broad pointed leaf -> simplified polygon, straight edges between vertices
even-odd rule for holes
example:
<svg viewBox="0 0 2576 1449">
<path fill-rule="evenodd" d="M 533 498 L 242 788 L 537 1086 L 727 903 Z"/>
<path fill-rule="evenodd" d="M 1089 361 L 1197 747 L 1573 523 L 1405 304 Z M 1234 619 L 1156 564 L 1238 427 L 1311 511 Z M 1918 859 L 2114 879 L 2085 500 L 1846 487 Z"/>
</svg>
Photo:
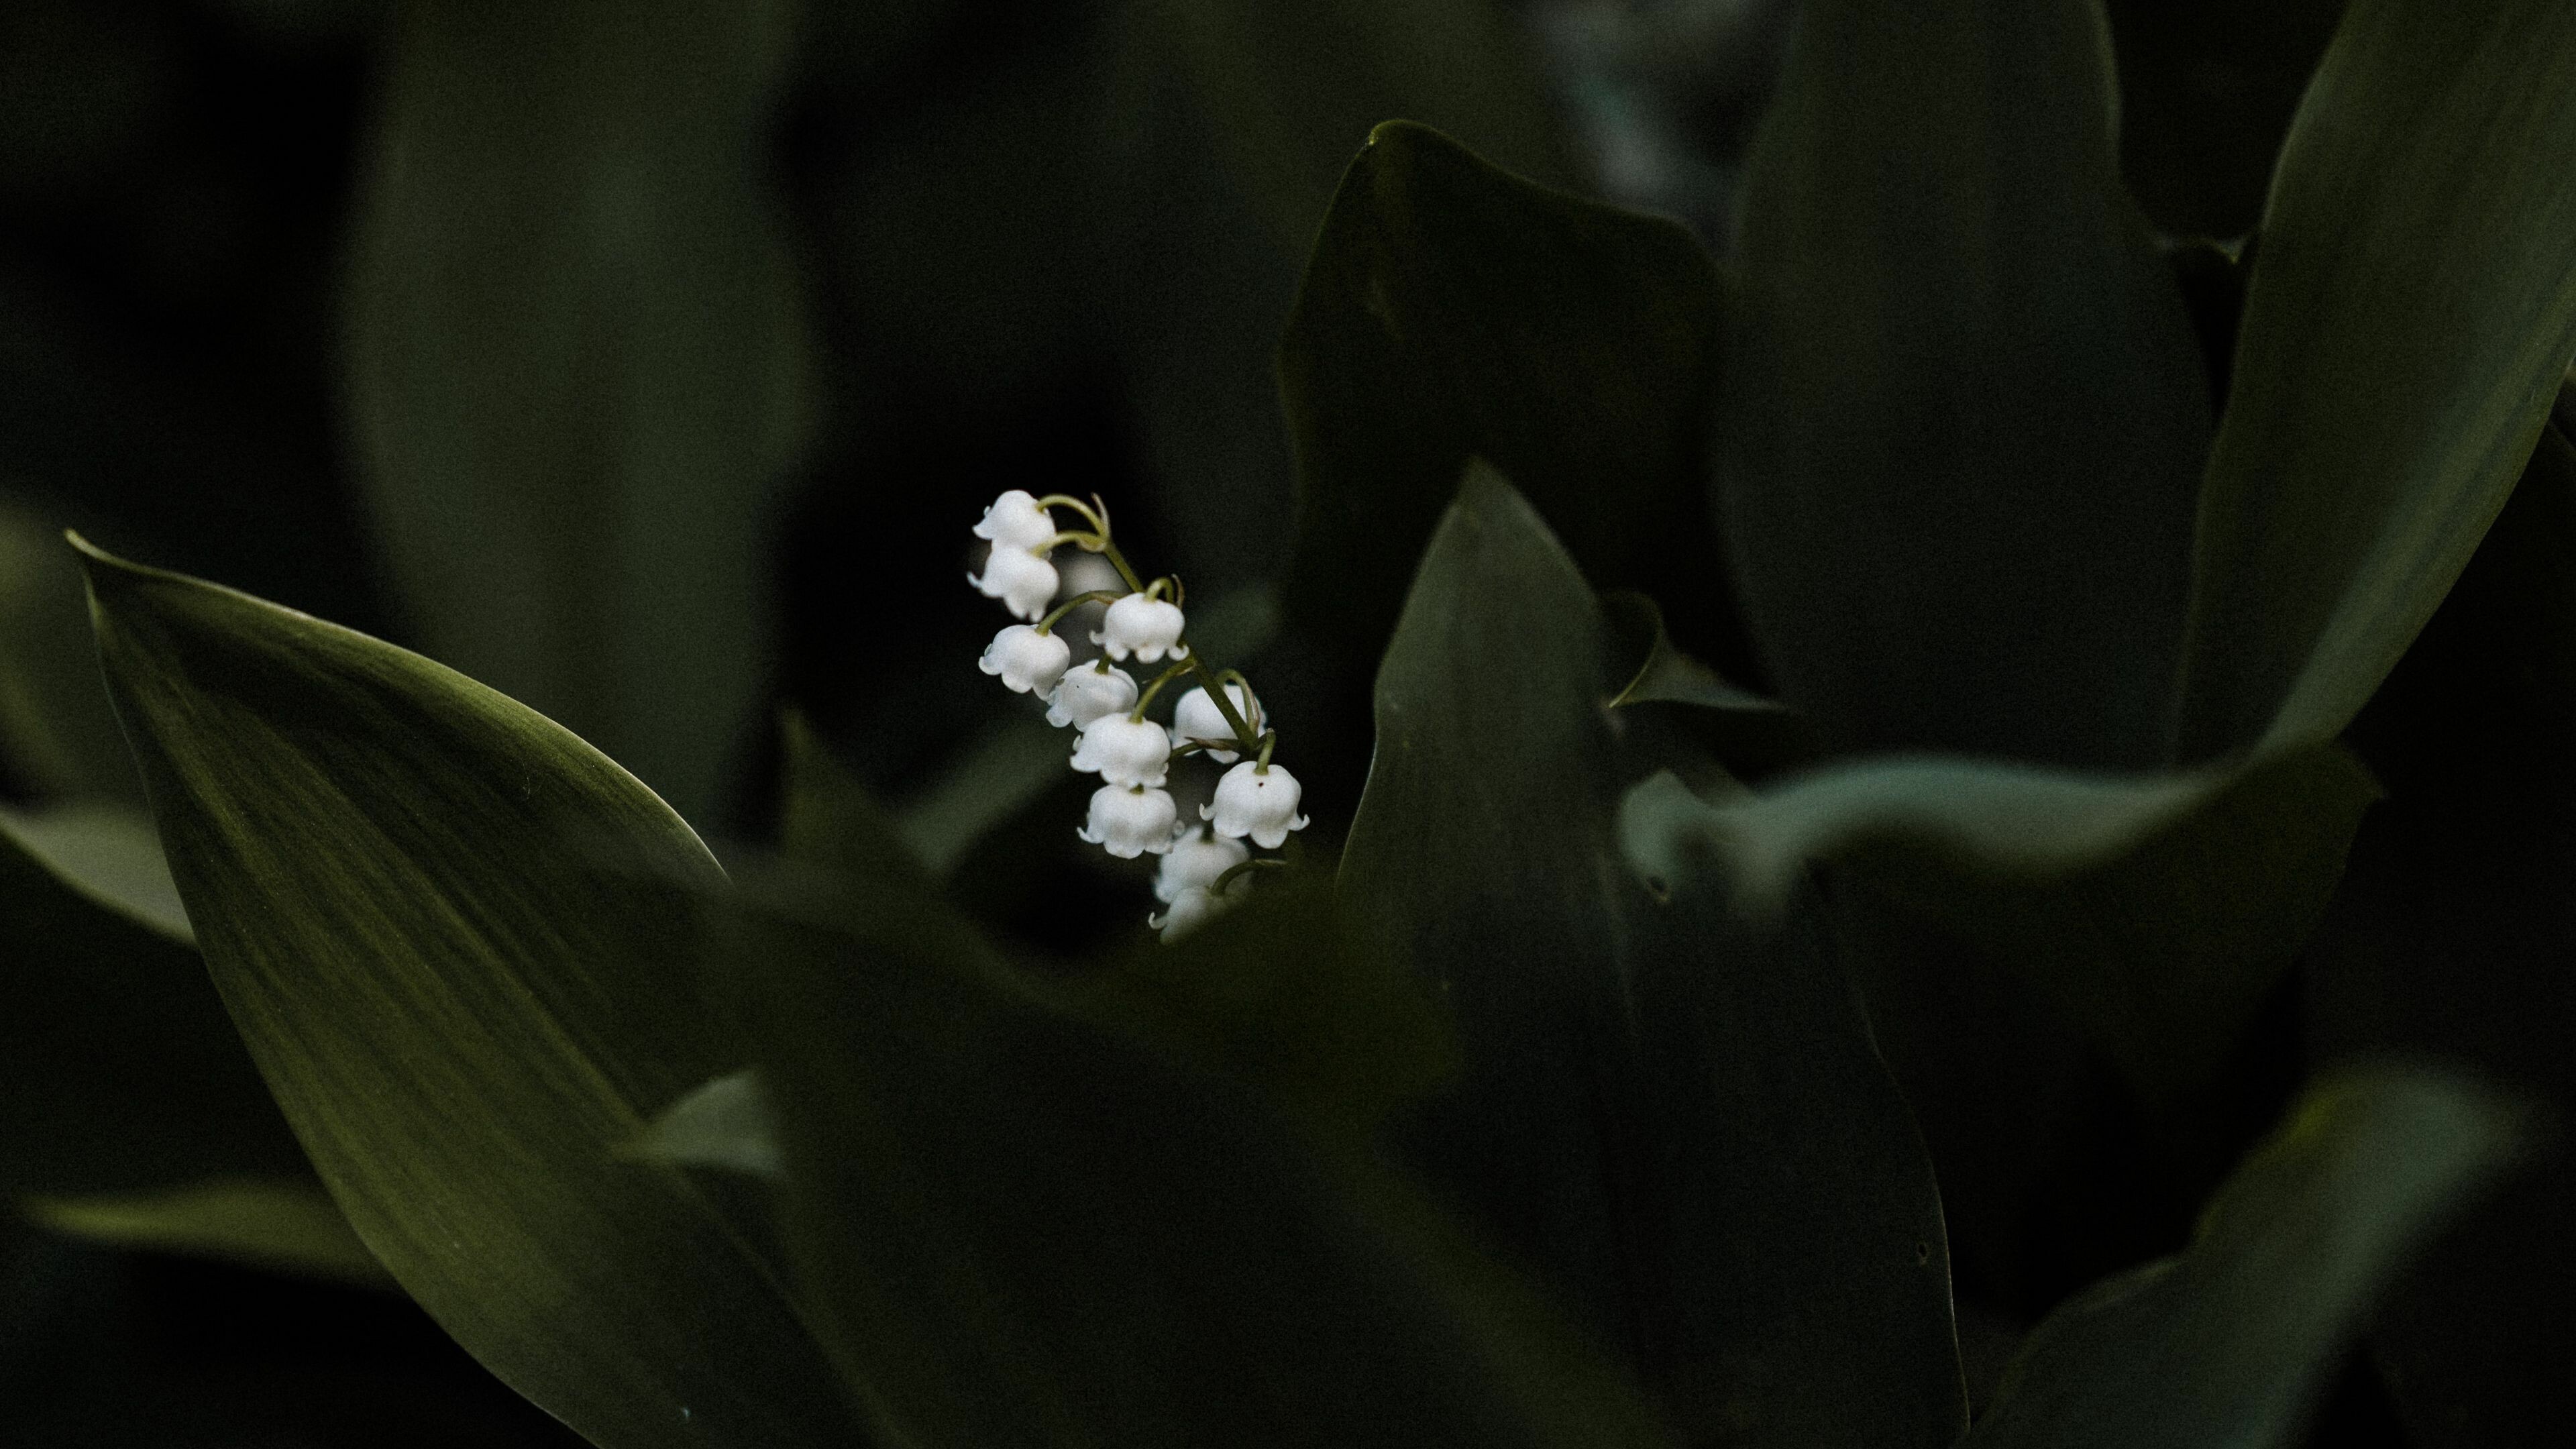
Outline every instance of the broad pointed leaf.
<svg viewBox="0 0 2576 1449">
<path fill-rule="evenodd" d="M 2443 0 L 2354 0 L 2302 105 L 2276 172 L 2248 292 L 2230 399 L 2202 498 L 2187 680 L 2187 745 L 2196 753 L 2334 737 L 2371 695 L 2451 585 L 2513 486 L 2576 344 L 2576 84 L 2576 8 L 2551 0 L 2459 5 Z"/>
<path fill-rule="evenodd" d="M 1603 586 L 1643 587 L 1662 596 L 1684 638 L 1700 648 L 1730 625 L 1701 498 L 1702 442 L 1715 362 L 1721 279 L 1701 245 L 1680 225 L 1553 192 L 1500 170 L 1423 126 L 1383 124 L 1349 168 L 1325 218 L 1279 353 L 1282 391 L 1299 458 L 1299 541 L 1283 604 L 1291 624 L 1320 632 L 1345 659 L 1374 660 L 1386 643 L 1417 560 L 1472 453 L 1492 458 L 1562 534 L 1575 557 Z"/>
<path fill-rule="evenodd" d="M 2487 1094 L 2429 1074 L 2381 1073 L 2340 1078 L 2310 1090 L 2274 1139 L 2254 1154 L 2213 1201 L 2189 1250 L 2109 1281 L 2065 1306 L 2040 1325 L 1962 1449 L 2265 1449 L 2294 1443 L 2309 1397 L 2361 1326 L 2375 1296 L 2406 1256 L 2498 1176 L 2520 1145 L 2516 1113 Z"/>
<path fill-rule="evenodd" d="M 370 1251 L 433 1316 L 503 1379 L 608 1449 L 683 1444 L 802 1445 L 850 1442 L 852 1432 L 819 1349 L 739 1232 L 676 1171 L 619 1157 L 652 1114 L 745 1057 L 691 959 L 689 920 L 651 876 L 722 879 L 688 826 L 624 771 L 545 718 L 418 656 L 234 592 L 89 553 L 93 609 L 112 691 L 137 752 L 180 892 L 226 1006 L 313 1162 Z"/>
<path fill-rule="evenodd" d="M 1002 961 L 952 912 L 902 887 L 844 877 L 819 900 L 773 885 L 768 904 L 733 920 L 732 951 L 746 983 L 790 1168 L 788 1232 L 855 1390 L 896 1443 L 1046 1445 L 1114 1444 L 1576 1446 L 1669 1444 L 1638 1397 L 1535 1304 L 1496 1278 L 1421 1205 L 1365 1164 L 1323 1155 L 1262 1097 L 1085 1016 Z"/>
<path fill-rule="evenodd" d="M 577 728 L 693 814 L 713 808 L 736 741 L 759 724 L 769 629 L 760 573 L 781 477 L 802 444 L 806 355 L 793 268 L 758 158 L 795 24 L 788 4 L 685 0 L 491 7 L 460 0 L 429 0 L 399 12 L 355 205 L 346 353 L 355 449 L 377 530 L 428 652 Z"/>
<path fill-rule="evenodd" d="M 1716 876 L 1696 869 L 1648 885 L 1620 859 L 1613 818 L 1629 776 L 1687 747 L 1658 743 L 1638 712 L 1607 710 L 1622 680 L 1609 624 L 1579 570 L 1531 508 L 1489 469 L 1475 466 L 1432 542 L 1377 681 L 1378 754 L 1340 867 L 1344 893 L 1456 1012 L 1466 1070 L 1460 1087 L 1420 1112 L 1405 1135 L 1408 1153 L 1632 1357 L 1688 1435 L 1750 1445 L 1946 1442 L 1965 1418 L 1949 1317 L 1946 1249 L 1929 1167 L 1830 943 L 1812 930 L 1760 935 L 1730 921 Z"/>
<path fill-rule="evenodd" d="M 2173 676 L 2185 616 L 2194 494 L 2212 427 L 2204 374 L 2176 283 L 2120 184 L 2114 141 L 2116 99 L 2104 25 L 2095 0 L 1817 0 L 1802 7 L 1784 78 L 1747 175 L 1726 344 L 1714 498 L 1749 625 L 1780 694 L 1840 748 L 1955 750 L 2066 765 L 2134 767 L 2164 763 L 2170 747 Z"/>
<path fill-rule="evenodd" d="M 1687 841 L 1709 845 L 1724 859 L 1737 901 L 1760 915 L 1786 911 L 1811 862 L 1836 861 L 1846 875 L 1945 925 L 2039 987 L 2103 1050 L 2152 1107 L 2165 1107 L 2209 1079 L 2326 910 L 2363 811 L 2379 796 L 2371 775 L 2338 745 L 2294 749 L 2249 767 L 2132 774 L 2077 772 L 1954 757 L 1899 756 L 1835 765 L 1758 790 L 1702 802 L 1683 790 L 1635 791 L 1621 820 L 1632 853 L 1664 870 Z"/>
</svg>

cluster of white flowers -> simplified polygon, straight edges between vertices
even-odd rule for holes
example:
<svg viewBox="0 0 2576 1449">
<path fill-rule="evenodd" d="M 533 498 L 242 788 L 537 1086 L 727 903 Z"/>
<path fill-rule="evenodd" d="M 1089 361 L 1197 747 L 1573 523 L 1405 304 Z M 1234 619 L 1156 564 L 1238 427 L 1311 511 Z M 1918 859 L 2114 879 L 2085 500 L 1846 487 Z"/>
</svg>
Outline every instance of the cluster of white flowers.
<svg viewBox="0 0 2576 1449">
<path fill-rule="evenodd" d="M 1079 730 L 1071 767 L 1103 777 L 1078 836 L 1117 857 L 1161 856 L 1155 890 L 1168 909 L 1149 921 L 1170 942 L 1206 921 L 1247 889 L 1255 859 L 1244 841 L 1275 850 L 1308 821 L 1297 812 L 1301 788 L 1289 770 L 1270 761 L 1276 737 L 1248 683 L 1235 671 L 1216 671 L 1190 651 L 1177 579 L 1140 580 L 1111 540 L 1105 509 L 1060 494 L 1044 498 L 1013 489 L 995 499 L 973 531 L 992 545 L 983 570 L 968 581 L 1025 621 L 997 632 L 980 665 L 1011 689 L 1045 699 L 1049 724 Z M 1191 753 L 1230 766 L 1199 813 L 1202 824 L 1184 826 L 1166 780 L 1171 760 Z M 1127 587 L 1055 601 L 1063 583 L 1050 555 L 1066 544 L 1108 557 Z M 1054 628 L 1078 606 L 1106 602 L 1100 629 L 1089 636 L 1101 656 L 1075 668 L 1070 645 Z M 1187 671 L 1201 681 L 1181 696 L 1166 727 L 1145 717 L 1160 690 Z M 1143 688 L 1118 662 L 1170 663 Z M 1083 526 L 1061 531 L 1050 510 L 1060 506 L 1080 515 Z"/>
</svg>

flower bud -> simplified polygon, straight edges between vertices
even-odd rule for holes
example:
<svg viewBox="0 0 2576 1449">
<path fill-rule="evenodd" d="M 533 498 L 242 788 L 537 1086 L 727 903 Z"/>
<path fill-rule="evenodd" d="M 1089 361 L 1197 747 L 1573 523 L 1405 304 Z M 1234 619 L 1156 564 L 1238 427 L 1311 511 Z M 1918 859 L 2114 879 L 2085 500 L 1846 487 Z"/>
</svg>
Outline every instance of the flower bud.
<svg viewBox="0 0 2576 1449">
<path fill-rule="evenodd" d="M 976 536 L 992 541 L 996 550 L 1008 547 L 1033 552 L 1058 533 L 1051 515 L 1037 504 L 1035 497 L 1024 490 L 1012 489 L 999 495 L 972 530 Z"/>
<path fill-rule="evenodd" d="M 1010 690 L 1045 695 L 1054 689 L 1068 668 L 1071 648 L 1059 634 L 1040 632 L 1028 624 L 1014 624 L 998 632 L 982 656 L 979 668 L 988 675 L 998 675 Z"/>
<path fill-rule="evenodd" d="M 987 597 L 1001 599 L 1014 615 L 1032 621 L 1040 619 L 1059 589 L 1059 575 L 1052 563 L 1025 548 L 996 544 L 988 557 L 983 575 L 968 574 L 968 581 Z"/>
<path fill-rule="evenodd" d="M 1061 728 L 1069 725 L 1082 729 L 1106 715 L 1126 713 L 1135 706 L 1140 691 L 1135 680 L 1124 671 L 1106 665 L 1104 661 L 1093 667 L 1077 669 L 1066 674 L 1048 695 L 1047 723 Z"/>
<path fill-rule="evenodd" d="M 1128 860 L 1147 853 L 1161 854 L 1170 848 L 1178 810 L 1172 796 L 1164 790 L 1111 785 L 1096 790 L 1090 801 L 1087 824 L 1076 832 L 1080 840 L 1102 846 L 1110 855 Z"/>
<path fill-rule="evenodd" d="M 1183 742 L 1196 741 L 1208 746 L 1237 743 L 1236 734 L 1204 687 L 1194 687 L 1183 695 L 1175 707 L 1170 733 L 1176 750 Z M 1260 729 L 1259 704 L 1242 684 L 1230 682 L 1223 686 L 1237 713 L 1258 736 Z M 1234 749 L 1208 748 L 1207 756 L 1218 763 L 1231 764 L 1239 757 Z"/>
<path fill-rule="evenodd" d="M 1165 782 L 1170 748 L 1169 738 L 1161 727 L 1150 722 L 1130 719 L 1125 714 L 1108 714 L 1083 728 L 1070 764 L 1077 771 L 1098 772 L 1112 785 L 1161 787 Z"/>
<path fill-rule="evenodd" d="M 1131 654 L 1143 663 L 1158 663 L 1167 653 L 1174 659 L 1187 658 L 1187 648 L 1177 643 L 1187 624 L 1182 610 L 1172 603 L 1132 592 L 1110 603 L 1104 616 L 1102 629 L 1090 636 L 1111 658 L 1124 662 Z"/>
<path fill-rule="evenodd" d="M 1249 851 L 1240 841 L 1213 837 L 1205 825 L 1194 827 L 1171 844 L 1158 869 L 1155 885 L 1156 899 L 1168 904 L 1176 903 L 1182 892 L 1212 887 L 1221 875 L 1249 858 Z"/>
<path fill-rule="evenodd" d="M 1201 806 L 1201 817 L 1211 822 L 1217 835 L 1235 838 L 1248 836 L 1264 849 L 1282 846 L 1288 833 L 1308 825 L 1307 818 L 1296 814 L 1302 787 L 1284 767 L 1245 761 L 1234 766 L 1219 781 L 1211 804 Z"/>
</svg>

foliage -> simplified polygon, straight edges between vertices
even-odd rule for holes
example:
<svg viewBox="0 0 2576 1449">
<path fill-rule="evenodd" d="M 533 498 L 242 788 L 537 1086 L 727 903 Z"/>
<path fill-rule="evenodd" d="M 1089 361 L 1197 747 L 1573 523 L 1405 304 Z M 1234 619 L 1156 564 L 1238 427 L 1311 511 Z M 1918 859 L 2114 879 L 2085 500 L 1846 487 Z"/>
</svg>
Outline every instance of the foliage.
<svg viewBox="0 0 2576 1449">
<path fill-rule="evenodd" d="M 0 815 L 0 942 L 10 987 L 0 1185 L 59 1229 L 392 1281 L 500 1378 L 597 1444 L 2287 1445 L 2365 1334 L 2407 1416 L 2472 1445 L 2563 1437 L 2553 1320 L 2576 1181 L 2527 1161 L 2571 1091 L 2563 1042 L 2569 602 L 2560 573 L 2576 501 L 2576 10 L 2354 0 L 2291 126 L 2251 251 L 2166 246 L 2128 197 L 2106 21 L 2092 0 L 1951 0 L 1912 9 L 1810 0 L 1749 171 L 1737 251 L 1721 265 L 1681 226 L 1540 186 L 1415 123 L 1380 125 L 1333 192 L 1278 352 L 1300 523 L 1259 648 L 1355 800 L 1248 903 L 1170 948 L 1131 932 L 1086 955 L 1026 950 L 972 840 L 988 820 L 1059 820 L 1028 731 L 993 730 L 982 768 L 919 793 L 968 825 L 889 807 L 807 716 L 782 719 L 774 848 L 717 856 L 659 795 L 561 723 L 418 653 L 229 589 L 78 546 L 104 673 L 159 836 L 108 810 Z M 488 580 L 453 566 L 524 504 L 505 478 L 562 457 L 626 500 L 794 451 L 799 371 L 755 316 L 787 295 L 774 240 L 749 204 L 722 236 L 665 243 L 753 289 L 675 318 L 628 317 L 558 236 L 463 313 L 381 284 L 357 322 L 362 408 L 405 569 L 431 581 L 441 640 L 646 755 L 695 807 L 715 793 L 704 747 L 756 692 L 738 581 L 748 513 L 667 513 L 574 560 L 547 523 Z M 478 119 L 542 136 L 493 208 L 442 232 L 457 118 L 397 81 L 360 267 L 378 278 L 484 265 L 554 187 L 596 183 L 639 155 L 706 187 L 779 57 L 731 29 L 717 84 L 676 112 L 634 97 L 624 130 Z M 2077 1093 L 2115 1101 L 2141 1195 L 2174 1210 L 2116 1262 L 2046 1260 L 2026 1232 Z M 1224 78 L 1280 14 L 1254 6 L 1132 15 L 1230 107 L 1360 104 L 1287 68 Z M 491 399 L 541 384 L 652 413 L 677 396 L 741 432 L 721 449 L 630 452 L 516 425 Z M 690 650 L 591 690 L 580 670 L 635 646 L 628 615 L 716 599 Z M 1222 128 L 1277 231 L 1310 181 L 1296 136 Z M 2301 988 L 2317 1069 L 2266 1088 L 2238 1067 Z M 605 374 L 555 368 L 545 307 L 646 337 Z M 539 105 L 461 31 L 412 53 L 505 105 Z M 0 743 L 44 734 L 35 695 L 0 687 Z M 702 543 L 708 576 L 650 602 L 664 556 Z M 529 590 L 575 595 L 538 636 L 514 637 Z M 1518 137 L 1510 84 L 1452 97 Z"/>
</svg>

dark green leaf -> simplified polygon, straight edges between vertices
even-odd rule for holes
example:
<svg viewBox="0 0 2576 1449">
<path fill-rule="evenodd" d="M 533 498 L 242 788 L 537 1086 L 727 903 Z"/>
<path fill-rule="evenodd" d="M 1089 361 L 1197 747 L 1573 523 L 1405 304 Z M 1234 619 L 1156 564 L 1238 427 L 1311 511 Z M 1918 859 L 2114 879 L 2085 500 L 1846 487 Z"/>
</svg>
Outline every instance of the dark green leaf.
<svg viewBox="0 0 2576 1449">
<path fill-rule="evenodd" d="M 1364 1164 L 1321 1155 L 1261 1099 L 1077 1014 L 996 958 L 964 921 L 926 898 L 874 881 L 834 883 L 833 926 L 804 923 L 791 894 L 733 921 L 733 963 L 746 980 L 790 1166 L 789 1231 L 857 1392 L 901 1442 L 970 1445 L 1653 1445 L 1667 1443 L 1631 1390 L 1434 1227 L 1419 1204 Z"/>
<path fill-rule="evenodd" d="M 1636 754 L 1664 757 L 1641 713 L 1605 708 L 1620 681 L 1610 626 L 1571 559 L 1511 488 L 1479 466 L 1435 535 L 1377 682 L 1377 758 L 1341 866 L 1345 897 L 1389 938 L 1458 1016 L 1465 1080 L 1413 1122 L 1408 1148 L 1497 1234 L 1630 1353 L 1690 1437 L 1744 1444 L 1946 1443 L 1964 1423 L 1939 1209 L 1923 1153 L 1829 944 L 1809 930 L 1759 935 L 1730 921 L 1716 879 L 1694 868 L 1642 883 L 1619 858 L 1613 818 Z"/>
<path fill-rule="evenodd" d="M 1105 972 L 1070 984 L 1076 999 L 1172 1048 L 1215 1075 L 1238 1077 L 1284 1107 L 1299 1122 L 1330 1137 L 1364 1142 L 1389 1114 L 1443 1086 L 1458 1070 L 1450 1023 L 1426 991 L 1337 909 L 1331 885 L 1302 865 L 1285 876 L 1259 875 L 1250 900 L 1172 945 L 1148 944 Z"/>
<path fill-rule="evenodd" d="M 2430 1074 L 2385 1073 L 2342 1078 L 2311 1090 L 2276 1137 L 2249 1159 L 2214 1200 L 2189 1251 L 2106 1282 L 2058 1311 L 2039 1327 L 2004 1381 L 1996 1404 L 1969 1435 L 1963 1449 L 2261 1449 L 2293 1442 L 2308 1398 L 2357 1331 L 2374 1295 L 2407 1254 L 2498 1175 L 2514 1154 L 2519 1136 L 2516 1114 L 2485 1094 Z"/>
<path fill-rule="evenodd" d="M 2151 1107 L 2165 1107 L 2209 1079 L 2325 911 L 2364 809 L 2379 797 L 2374 780 L 2342 747 L 2329 744 L 2286 749 L 2247 766 L 2140 774 L 2079 772 L 1942 756 L 1896 756 L 1830 766 L 1763 789 L 1702 801 L 1681 790 L 1635 793 L 1621 820 L 1631 854 L 1659 870 L 1688 842 L 1704 843 L 1723 856 L 1739 904 L 1762 916 L 1784 912 L 1811 864 L 1828 861 L 1925 917 L 1937 920 L 2046 992 L 2112 1061 Z"/>
<path fill-rule="evenodd" d="M 791 710 L 782 719 L 784 759 L 782 796 L 781 851 L 787 857 L 821 869 L 865 877 L 881 877 L 900 884 L 923 885 L 930 879 L 919 854 L 909 845 L 896 821 L 818 736 L 802 714 Z M 1050 751 L 1051 774 L 1061 774 L 1061 745 Z"/>
<path fill-rule="evenodd" d="M 2122 189 L 2112 145 L 2116 104 L 2103 25 L 2095 0 L 1935 0 L 1895 7 L 1864 0 L 1818 0 L 1803 7 L 1781 91 L 1756 147 L 1743 198 L 1737 295 L 1729 314 L 1717 451 L 1717 505 L 1749 626 L 1783 697 L 1840 748 L 1942 748 L 2068 765 L 2130 767 L 2164 763 L 2170 747 L 2173 675 L 2186 611 L 2193 499 L 2211 428 L 2204 373 L 2174 280 Z"/>
<path fill-rule="evenodd" d="M 682 1098 L 654 1118 L 632 1146 L 631 1152 L 640 1159 L 680 1166 L 718 1168 L 759 1177 L 780 1177 L 783 1168 L 772 1116 L 758 1075 L 747 1069 L 713 1079 Z"/>
<path fill-rule="evenodd" d="M 2185 742 L 2195 754 L 2334 736 L 2351 720 L 2438 604 L 2508 495 L 2576 345 L 2576 85 L 2576 8 L 2553 0 L 2458 5 L 2442 0 L 2354 0 L 2301 108 L 2275 176 L 2242 324 L 2233 389 L 2202 502 L 2187 679 Z"/>
<path fill-rule="evenodd" d="M 2576 451 L 2554 425 L 2458 583 L 2349 733 L 2354 745 L 2387 780 L 2390 796 L 2356 839 L 2350 876 L 2312 950 L 2306 990 L 2314 1048 L 2327 1061 L 2398 1053 L 2458 1063 L 2549 1104 L 2560 1123 L 2576 1121 L 2576 1053 L 2569 1049 L 2569 1024 L 2576 1021 L 2576 892 L 2576 761 L 2566 746 L 2576 731 L 2576 593 Z M 2576 1280 L 2576 1161 L 2558 1152 L 2471 1215 L 2396 1286 L 2374 1323 L 2373 1344 L 2392 1395 L 2423 1442 L 2469 1449 L 2555 1442 L 2571 1434 L 2565 1367 L 2576 1360 L 2576 1320 L 2564 1311 L 2567 1285 Z"/>
<path fill-rule="evenodd" d="M 140 803 L 140 787 L 97 671 L 94 645 L 87 627 L 79 568 L 60 548 L 61 528 L 44 524 L 33 510 L 0 492 L 0 776 L 21 791 L 57 799 L 110 799 Z"/>
<path fill-rule="evenodd" d="M 547 719 L 425 659 L 244 595 L 90 553 L 93 608 L 109 680 L 144 772 L 174 874 L 217 986 L 271 1089 L 358 1235 L 404 1287 L 500 1377 L 604 1446 L 841 1444 L 852 1432 L 821 1354 L 734 1224 L 720 1217 L 677 1171 L 618 1159 L 652 1114 L 748 1055 L 701 989 L 687 916 L 651 878 L 722 879 L 690 829 L 629 775 Z"/>
<path fill-rule="evenodd" d="M 1546 91 L 1508 7 L 1482 0 L 1194 0 L 1191 4 L 1138 6 L 1145 26 L 1159 28 L 1206 113 L 1210 131 L 1238 186 L 1255 196 L 1278 235 L 1297 248 L 1307 244 L 1352 150 L 1380 123 L 1398 115 L 1440 127 L 1512 166 L 1540 175 L 1572 176 L 1574 168 L 1558 142 Z"/>
<path fill-rule="evenodd" d="M 56 1232 L 140 1250 L 198 1255 L 374 1287 L 395 1286 L 318 1182 L 301 1173 L 291 1178 L 221 1178 L 160 1191 L 89 1197 L 35 1197 L 22 1203 L 30 1218 Z"/>
<path fill-rule="evenodd" d="M 168 1189 L 217 1176 L 297 1177 L 306 1171 L 303 1158 L 183 932 L 131 912 L 54 861 L 72 835 L 60 819 L 0 813 L 0 1078 L 0 1191 L 90 1197 Z M 114 831 L 92 815 L 77 833 L 89 842 L 73 848 L 95 862 L 111 854 L 97 843 Z"/>
<path fill-rule="evenodd" d="M 767 604 L 759 588 L 772 499 L 805 429 L 804 344 L 791 269 L 758 158 L 792 30 L 787 5 L 661 0 L 635 5 L 501 6 L 437 0 L 402 8 L 356 207 L 347 359 L 358 455 L 390 563 L 428 652 L 573 726 L 693 814 L 712 807 L 737 736 L 757 726 L 766 669 Z"/>
<path fill-rule="evenodd" d="M 1601 603 L 1615 630 L 1635 649 L 1638 665 L 1608 704 L 1615 709 L 1660 705 L 1679 707 L 1677 718 L 1692 734 L 1707 741 L 1719 761 L 1733 770 L 1765 770 L 1808 760 L 1818 749 L 1813 732 L 1802 718 L 1779 701 L 1734 684 L 1676 645 L 1668 635 L 1660 607 L 1649 596 L 1629 590 L 1604 594 Z"/>
<path fill-rule="evenodd" d="M 1327 213 L 1279 354 L 1281 383 L 1300 468 L 1299 543 L 1283 603 L 1290 623 L 1320 632 L 1345 659 L 1374 660 L 1385 644 L 1419 557 L 1470 453 L 1486 455 L 1519 484 L 1597 581 L 1658 591 L 1686 639 L 1702 644 L 1726 609 L 1701 496 L 1701 449 L 1720 307 L 1719 275 L 1703 249 L 1680 225 L 1552 192 L 1500 171 L 1422 126 L 1388 123 L 1372 133 Z"/>
</svg>

